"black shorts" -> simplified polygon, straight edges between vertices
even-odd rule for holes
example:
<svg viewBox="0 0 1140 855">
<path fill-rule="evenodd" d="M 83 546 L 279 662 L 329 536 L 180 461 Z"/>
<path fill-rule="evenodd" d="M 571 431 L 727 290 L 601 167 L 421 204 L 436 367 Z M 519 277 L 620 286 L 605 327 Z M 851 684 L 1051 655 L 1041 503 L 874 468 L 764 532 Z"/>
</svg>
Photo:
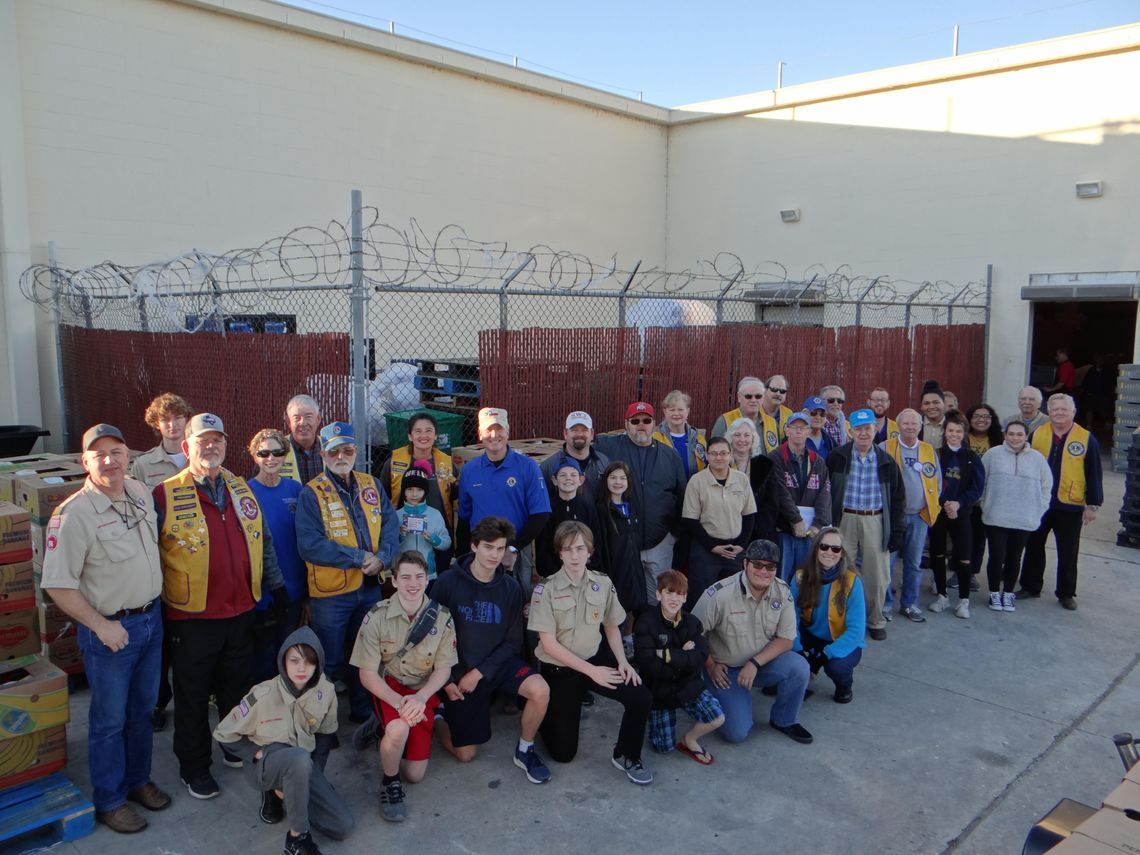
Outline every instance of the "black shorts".
<svg viewBox="0 0 1140 855">
<path fill-rule="evenodd" d="M 481 679 L 474 691 L 457 702 L 444 697 L 443 714 L 449 728 L 453 745 L 459 747 L 485 744 L 491 737 L 490 715 L 492 698 L 495 692 L 516 698 L 520 686 L 528 677 L 539 673 L 520 658 L 514 657 L 504 663 L 496 680 Z"/>
</svg>

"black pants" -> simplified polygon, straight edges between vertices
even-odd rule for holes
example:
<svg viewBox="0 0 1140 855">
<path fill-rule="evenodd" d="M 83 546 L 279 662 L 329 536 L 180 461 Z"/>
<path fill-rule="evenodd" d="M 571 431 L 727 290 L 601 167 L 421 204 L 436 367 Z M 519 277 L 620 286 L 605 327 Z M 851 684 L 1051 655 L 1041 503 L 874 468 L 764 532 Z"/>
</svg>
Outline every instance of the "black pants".
<svg viewBox="0 0 1140 855">
<path fill-rule="evenodd" d="M 982 569 L 983 558 L 987 544 L 986 527 L 982 520 L 982 513 L 981 508 L 975 505 L 971 511 L 970 517 L 971 525 L 971 540 L 970 571 L 972 575 L 977 575 Z"/>
<path fill-rule="evenodd" d="M 987 535 L 989 554 L 987 569 L 989 592 L 1012 593 L 1017 579 L 1023 550 L 1030 535 L 1029 531 L 992 526 L 987 526 Z M 1024 586 L 1024 574 L 1021 580 Z"/>
<path fill-rule="evenodd" d="M 615 753 L 629 759 L 640 760 L 651 704 L 651 694 L 644 685 L 636 686 L 621 684 L 614 688 L 603 688 L 579 672 L 571 668 L 540 663 L 540 673 L 550 686 L 550 701 L 540 732 L 551 757 L 558 762 L 570 762 L 576 755 L 579 743 L 581 700 L 587 690 L 614 700 L 624 706 Z M 589 661 L 593 664 L 613 666 L 613 659 L 603 639 L 602 648 Z"/>
<path fill-rule="evenodd" d="M 156 704 L 156 710 L 165 710 L 173 697 L 170 678 L 170 625 L 165 616 L 164 609 L 163 624 L 164 630 L 161 654 L 161 660 L 159 680 L 159 689 Z"/>
<path fill-rule="evenodd" d="M 701 544 L 693 541 L 690 548 L 688 568 L 689 592 L 685 609 L 691 610 L 708 587 L 740 570 L 741 564 L 733 560 L 724 558 L 714 554 Z"/>
<path fill-rule="evenodd" d="M 1052 508 L 1045 513 L 1037 530 L 1030 534 L 1021 573 L 1021 585 L 1029 592 L 1040 593 L 1043 587 L 1045 564 L 1045 547 L 1050 531 L 1054 534 L 1057 553 L 1057 568 L 1055 594 L 1059 599 L 1075 597 L 1078 571 L 1078 560 L 1080 539 L 1083 523 L 1083 508 L 1072 510 L 1063 510 Z"/>
<path fill-rule="evenodd" d="M 188 781 L 210 769 L 213 742 L 209 721 L 209 696 L 215 694 L 219 716 L 225 716 L 237 705 L 250 687 L 253 644 L 254 610 L 231 618 L 175 620 L 168 621 L 171 642 L 170 651 L 173 674 L 174 722 L 173 746 L 180 765 L 181 776 Z"/>
<path fill-rule="evenodd" d="M 971 521 L 969 515 L 960 515 L 954 519 L 950 519 L 942 512 L 929 532 L 929 540 L 931 563 L 938 594 L 945 596 L 947 592 L 947 536 L 952 543 L 951 568 L 956 574 L 960 599 L 968 599 L 970 586 L 970 561 L 972 538 Z"/>
</svg>

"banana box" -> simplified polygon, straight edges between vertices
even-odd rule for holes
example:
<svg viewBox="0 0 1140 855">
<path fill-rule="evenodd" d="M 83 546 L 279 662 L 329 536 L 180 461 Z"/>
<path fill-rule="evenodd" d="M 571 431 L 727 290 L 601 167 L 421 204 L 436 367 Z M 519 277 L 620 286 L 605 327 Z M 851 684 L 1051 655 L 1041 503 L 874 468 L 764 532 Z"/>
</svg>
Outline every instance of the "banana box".
<svg viewBox="0 0 1140 855">
<path fill-rule="evenodd" d="M 54 455 L 45 455 L 22 458 L 11 458 L 0 461 L 0 501 L 16 503 L 16 484 L 19 478 L 33 476 L 41 472 L 51 475 L 82 471 L 82 466 L 75 462 L 60 459 Z"/>
<path fill-rule="evenodd" d="M 67 746 L 66 727 L 61 725 L 56 727 L 34 731 L 21 736 L 0 740 L 0 791 L 24 783 L 44 777 L 65 767 L 67 758 Z"/>
<path fill-rule="evenodd" d="M 52 664 L 69 675 L 81 674 L 84 670 L 84 665 L 77 634 L 73 632 L 50 639 L 44 637 L 44 649 Z"/>
<path fill-rule="evenodd" d="M 32 732 L 66 724 L 69 720 L 67 674 L 60 668 L 41 655 L 0 663 L 0 740 L 22 736 Z"/>
<path fill-rule="evenodd" d="M 31 560 L 14 564 L 0 564 L 0 610 L 7 611 L 12 611 L 29 607 L 35 603 L 36 593 L 33 565 Z"/>
<path fill-rule="evenodd" d="M 0 501 L 0 564 L 18 563 L 30 560 L 32 549 L 30 530 L 30 518 L 27 511 L 9 502 Z"/>
<path fill-rule="evenodd" d="M 84 470 L 65 463 L 65 469 L 49 474 L 42 472 L 17 479 L 14 487 L 15 503 L 26 510 L 31 518 L 31 522 L 46 526 L 54 510 L 72 494 L 78 491 L 84 484 L 87 476 Z"/>
<path fill-rule="evenodd" d="M 37 592 L 39 627 L 41 638 L 45 643 L 67 636 L 77 635 L 78 623 L 65 612 L 48 596 L 43 594 L 42 590 Z"/>
<path fill-rule="evenodd" d="M 37 610 L 34 605 L 30 608 L 0 613 L 0 662 L 7 660 L 40 653 L 40 641 Z"/>
</svg>

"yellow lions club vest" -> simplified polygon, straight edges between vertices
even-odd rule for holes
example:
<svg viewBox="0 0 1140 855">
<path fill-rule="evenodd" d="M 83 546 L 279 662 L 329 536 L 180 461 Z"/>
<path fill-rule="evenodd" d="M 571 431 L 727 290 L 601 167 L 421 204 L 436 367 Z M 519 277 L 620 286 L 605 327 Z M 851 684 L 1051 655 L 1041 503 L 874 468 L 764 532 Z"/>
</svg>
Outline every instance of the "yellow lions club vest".
<svg viewBox="0 0 1140 855">
<path fill-rule="evenodd" d="M 162 482 L 165 505 L 165 514 L 160 540 L 164 579 L 162 597 L 164 603 L 177 610 L 190 613 L 202 612 L 206 607 L 209 572 L 209 543 L 207 527 L 196 485 L 188 468 Z M 221 472 L 232 507 L 237 513 L 249 555 L 251 575 L 251 593 L 255 602 L 260 601 L 263 564 L 263 517 L 256 499 L 245 480 L 222 468 Z"/>
<path fill-rule="evenodd" d="M 919 515 L 929 525 L 933 525 L 940 513 L 938 481 L 938 464 L 935 451 L 929 443 L 918 441 L 918 460 L 921 467 L 920 473 L 924 492 L 925 504 Z M 899 438 L 895 437 L 887 440 L 884 447 L 886 451 L 895 461 L 901 471 L 904 465 L 901 456 L 901 447 Z"/>
<path fill-rule="evenodd" d="M 349 510 L 342 505 L 339 492 L 325 471 L 306 484 L 306 489 L 312 489 L 316 495 L 326 537 L 339 544 L 356 550 L 359 546 Z M 341 568 L 324 566 L 306 562 L 308 570 L 308 588 L 311 597 L 329 597 L 357 590 L 362 584 L 363 574 L 360 568 Z M 382 519 L 379 494 L 375 480 L 371 475 L 355 471 L 352 476 L 358 481 L 357 497 L 364 511 L 370 544 L 369 551 L 378 552 L 380 542 Z"/>
<path fill-rule="evenodd" d="M 849 595 L 853 587 L 855 575 L 852 571 L 845 570 L 834 580 L 829 589 L 828 608 L 828 625 L 833 641 L 839 638 L 846 629 L 846 622 L 845 615 L 848 601 L 845 599 L 844 610 L 840 611 L 838 605 L 838 595 L 841 587 Z M 802 609 L 800 617 L 803 627 L 809 626 L 813 620 L 813 609 Z"/>
<path fill-rule="evenodd" d="M 761 434 L 762 445 L 765 453 L 769 453 L 776 450 L 785 438 L 784 427 L 787 419 L 793 413 L 787 406 L 781 405 L 775 416 L 769 416 L 762 408 L 759 415 L 762 417 L 763 427 Z"/>
<path fill-rule="evenodd" d="M 451 457 L 440 449 L 432 448 L 435 477 L 444 503 L 444 516 L 448 527 L 452 528 L 452 489 L 456 481 Z M 390 460 L 390 499 L 394 507 L 398 504 L 403 475 L 412 464 L 411 449 L 405 446 L 393 451 Z"/>
<path fill-rule="evenodd" d="M 779 434 L 773 426 L 772 431 L 772 444 L 766 436 L 769 428 L 762 410 L 760 411 L 761 423 L 755 426 L 760 436 L 762 453 L 768 453 L 779 446 Z M 722 415 L 725 421 L 726 436 L 733 422 L 744 417 L 741 409 L 737 408 Z"/>
<path fill-rule="evenodd" d="M 1068 434 L 1062 455 L 1060 477 L 1056 495 L 1059 500 L 1067 504 L 1084 505 L 1086 496 L 1085 459 L 1088 450 L 1089 438 L 1088 430 L 1074 423 Z M 1047 423 L 1034 430 L 1030 445 L 1048 460 L 1052 446 L 1053 436 L 1052 424 Z"/>
<path fill-rule="evenodd" d="M 689 452 L 695 467 L 692 472 L 698 472 L 707 467 L 707 439 L 698 432 L 694 443 L 690 445 Z M 675 450 L 668 428 L 663 422 L 653 434 L 652 438 Z M 726 426 L 732 422 L 726 422 Z"/>
</svg>

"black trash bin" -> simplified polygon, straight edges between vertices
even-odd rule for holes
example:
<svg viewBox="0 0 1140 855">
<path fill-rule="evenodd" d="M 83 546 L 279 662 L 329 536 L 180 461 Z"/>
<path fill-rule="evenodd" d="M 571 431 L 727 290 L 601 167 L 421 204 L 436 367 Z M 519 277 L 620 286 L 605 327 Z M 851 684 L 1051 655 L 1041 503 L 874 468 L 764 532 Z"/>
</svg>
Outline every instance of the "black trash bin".
<svg viewBox="0 0 1140 855">
<path fill-rule="evenodd" d="M 29 454 L 37 441 L 41 437 L 50 435 L 50 431 L 34 425 L 0 425 L 0 458 L 17 457 Z"/>
</svg>

